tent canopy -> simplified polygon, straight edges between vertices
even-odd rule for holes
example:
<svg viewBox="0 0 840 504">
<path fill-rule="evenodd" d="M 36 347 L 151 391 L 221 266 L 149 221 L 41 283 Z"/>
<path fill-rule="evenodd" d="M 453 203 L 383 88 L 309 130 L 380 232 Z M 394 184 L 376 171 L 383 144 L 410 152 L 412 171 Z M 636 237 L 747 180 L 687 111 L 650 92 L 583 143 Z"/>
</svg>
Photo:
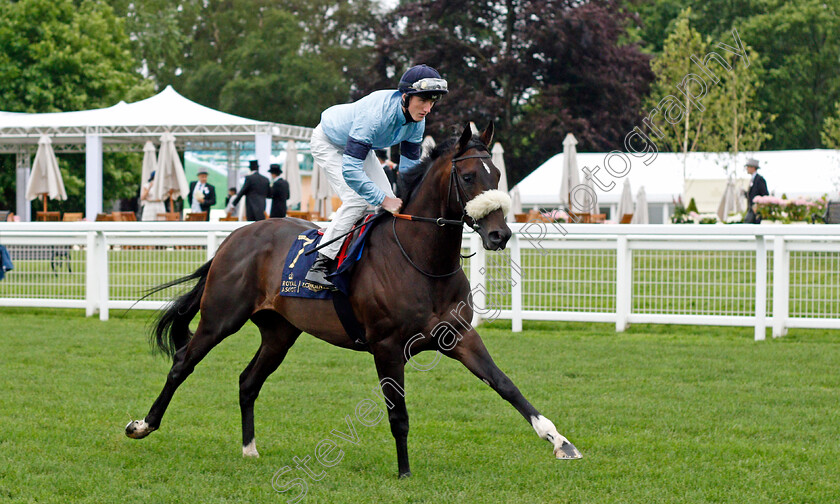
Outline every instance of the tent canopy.
<svg viewBox="0 0 840 504">
<path fill-rule="evenodd" d="M 171 86 L 167 86 L 163 91 L 147 99 L 132 103 L 121 102 L 110 107 L 83 111 L 32 114 L 26 113 L 0 112 L 0 151 L 16 152 L 15 146 L 22 144 L 37 145 L 40 135 L 48 135 L 55 144 L 84 144 L 86 135 L 96 134 L 101 136 L 104 144 L 126 143 L 135 144 L 140 151 L 145 140 L 157 141 L 164 132 L 172 132 L 180 145 L 189 142 L 211 142 L 254 141 L 255 134 L 269 134 L 276 139 L 283 139 L 307 141 L 311 135 L 311 128 L 253 120 L 218 111 L 194 102 L 177 93 Z"/>
<path fill-rule="evenodd" d="M 186 144 L 208 150 L 229 150 L 234 142 L 254 142 L 256 156 L 263 171 L 268 170 L 272 140 L 308 141 L 313 128 L 253 120 L 214 110 L 189 100 L 168 85 L 163 91 L 147 99 L 132 103 L 121 102 L 110 107 L 83 111 L 33 114 L 9 112 L 0 112 L 0 153 L 13 153 L 17 155 L 16 181 L 18 214 L 25 220 L 29 220 L 29 206 L 25 196 L 30 166 L 30 156 L 40 137 L 46 134 L 52 141 L 55 152 L 86 152 L 85 198 L 86 214 L 90 219 L 102 210 L 102 153 L 108 151 L 142 151 L 144 143 L 149 140 L 158 143 L 162 135 L 172 133 L 175 137 L 175 145 L 183 150 Z"/>
</svg>

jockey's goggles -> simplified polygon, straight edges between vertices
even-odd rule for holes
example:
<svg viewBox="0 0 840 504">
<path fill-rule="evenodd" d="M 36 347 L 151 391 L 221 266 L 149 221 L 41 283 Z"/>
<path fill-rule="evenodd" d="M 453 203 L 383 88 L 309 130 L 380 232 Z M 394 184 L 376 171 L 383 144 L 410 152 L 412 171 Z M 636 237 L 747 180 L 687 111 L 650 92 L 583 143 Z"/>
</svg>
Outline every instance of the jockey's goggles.
<svg viewBox="0 0 840 504">
<path fill-rule="evenodd" d="M 443 94 L 448 93 L 448 84 L 445 79 L 437 78 L 424 78 L 413 83 L 410 87 L 410 93 L 438 93 Z"/>
</svg>

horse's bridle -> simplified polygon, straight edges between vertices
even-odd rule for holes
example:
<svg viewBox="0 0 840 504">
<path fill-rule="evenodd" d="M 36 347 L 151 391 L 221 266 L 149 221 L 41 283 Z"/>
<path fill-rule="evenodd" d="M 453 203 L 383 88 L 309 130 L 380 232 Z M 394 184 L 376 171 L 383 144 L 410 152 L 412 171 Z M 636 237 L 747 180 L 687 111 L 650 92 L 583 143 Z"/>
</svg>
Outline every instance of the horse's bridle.
<svg viewBox="0 0 840 504">
<path fill-rule="evenodd" d="M 456 163 L 463 160 L 470 159 L 487 159 L 491 158 L 490 154 L 485 152 L 475 154 L 459 156 L 452 159 L 450 176 L 447 194 L 447 203 L 451 196 L 451 191 L 454 179 L 456 190 L 456 201 L 460 204 L 462 212 L 461 221 L 461 225 L 465 224 L 468 216 L 466 209 L 466 198 L 458 176 L 457 171 Z M 479 227 L 474 218 L 470 217 L 473 223 L 469 226 L 478 232 Z"/>
<path fill-rule="evenodd" d="M 459 156 L 452 159 L 447 195 L 447 203 L 450 199 L 454 179 L 456 201 L 460 204 L 462 212 L 460 220 L 443 219 L 442 217 L 436 219 L 416 216 L 411 216 L 410 220 L 433 222 L 442 227 L 445 225 L 452 225 L 463 226 L 466 222 L 467 216 L 473 221 L 470 227 L 477 231 L 480 227 L 475 220 L 467 214 L 466 207 L 466 198 L 458 176 L 456 163 L 463 160 L 470 159 L 490 159 L 490 153 L 484 152 L 482 153 Z M 394 238 L 400 250 L 407 261 L 418 271 L 424 275 L 431 278 L 442 278 L 452 276 L 462 269 L 460 266 L 452 272 L 438 275 L 429 273 L 423 270 L 415 263 L 411 259 L 402 246 L 396 232 L 396 217 L 392 223 Z M 461 256 L 464 257 L 471 257 L 474 253 L 469 256 Z"/>
</svg>

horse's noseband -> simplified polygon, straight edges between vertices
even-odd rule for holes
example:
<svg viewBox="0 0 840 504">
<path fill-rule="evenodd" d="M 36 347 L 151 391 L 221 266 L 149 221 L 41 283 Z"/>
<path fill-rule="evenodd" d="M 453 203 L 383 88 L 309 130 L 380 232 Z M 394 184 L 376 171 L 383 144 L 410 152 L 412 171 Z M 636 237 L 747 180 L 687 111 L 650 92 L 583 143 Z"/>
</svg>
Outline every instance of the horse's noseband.
<svg viewBox="0 0 840 504">
<path fill-rule="evenodd" d="M 466 209 L 466 198 L 457 173 L 456 163 L 463 160 L 470 159 L 490 159 L 491 155 L 486 152 L 481 153 L 461 156 L 452 158 L 450 178 L 447 193 L 447 201 L 451 196 L 451 191 L 454 179 L 456 200 L 461 207 L 462 213 L 461 221 L 465 223 L 468 216 Z M 477 231 L 481 228 L 475 219 L 470 216 L 472 223 L 470 227 Z"/>
</svg>

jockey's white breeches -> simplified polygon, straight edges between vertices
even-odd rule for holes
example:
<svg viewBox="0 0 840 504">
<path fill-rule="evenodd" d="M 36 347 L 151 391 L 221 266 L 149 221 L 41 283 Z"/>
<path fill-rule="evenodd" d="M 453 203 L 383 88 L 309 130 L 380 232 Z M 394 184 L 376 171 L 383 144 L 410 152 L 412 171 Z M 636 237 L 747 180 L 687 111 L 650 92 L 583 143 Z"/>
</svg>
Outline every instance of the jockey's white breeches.
<svg viewBox="0 0 840 504">
<path fill-rule="evenodd" d="M 344 148 L 331 143 L 323 132 L 319 124 L 313 131 L 310 141 L 311 153 L 315 162 L 323 168 L 331 186 L 342 202 L 333 219 L 328 225 L 321 242 L 324 243 L 349 231 L 357 220 L 363 216 L 369 204 L 361 196 L 348 186 L 343 176 L 342 163 Z M 365 173 L 373 183 L 385 192 L 388 197 L 395 197 L 389 181 L 382 166 L 376 157 L 372 149 L 364 160 L 363 167 Z M 341 247 L 343 240 L 337 241 L 321 249 L 320 253 L 334 259 Z"/>
</svg>

